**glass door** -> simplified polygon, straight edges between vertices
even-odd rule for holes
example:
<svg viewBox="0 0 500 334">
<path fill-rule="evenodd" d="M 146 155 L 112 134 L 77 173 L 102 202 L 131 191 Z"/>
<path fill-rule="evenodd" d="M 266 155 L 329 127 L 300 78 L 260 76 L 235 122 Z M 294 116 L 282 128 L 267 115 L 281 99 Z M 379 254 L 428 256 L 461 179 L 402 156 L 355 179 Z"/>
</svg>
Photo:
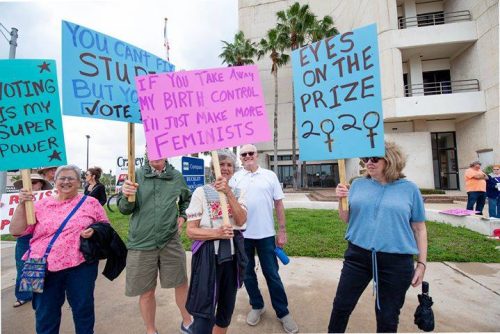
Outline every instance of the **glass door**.
<svg viewBox="0 0 500 334">
<path fill-rule="evenodd" d="M 459 190 L 459 180 L 456 143 L 455 132 L 439 132 L 437 133 L 431 133 L 434 173 L 435 186 L 437 189 L 450 190 Z"/>
</svg>

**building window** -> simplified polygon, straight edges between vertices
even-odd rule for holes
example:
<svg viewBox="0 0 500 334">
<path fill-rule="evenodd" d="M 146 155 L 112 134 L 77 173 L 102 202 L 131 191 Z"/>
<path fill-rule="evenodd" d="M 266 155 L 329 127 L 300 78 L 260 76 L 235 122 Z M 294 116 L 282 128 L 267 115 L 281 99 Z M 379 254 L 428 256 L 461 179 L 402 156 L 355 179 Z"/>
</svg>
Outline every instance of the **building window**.
<svg viewBox="0 0 500 334">
<path fill-rule="evenodd" d="M 333 164 L 320 164 L 316 165 L 306 165 L 307 183 L 308 187 L 323 187 L 321 188 L 330 187 L 335 187 L 338 182 L 338 170 L 337 165 Z"/>
<path fill-rule="evenodd" d="M 444 14 L 443 10 L 438 12 L 434 12 L 422 14 L 418 14 L 417 17 L 417 23 L 419 27 L 425 26 L 436 25 L 440 25 L 445 23 L 444 20 Z"/>
<path fill-rule="evenodd" d="M 278 155 L 278 161 L 292 161 L 292 155 Z M 274 156 L 275 155 L 271 154 L 268 156 L 270 157 L 270 161 L 274 161 Z M 296 160 L 299 160 L 299 155 L 296 155 Z"/>
<path fill-rule="evenodd" d="M 437 71 L 433 71 L 423 72 L 424 95 L 448 94 L 452 93 L 451 81 L 450 70 L 441 70 Z"/>
</svg>

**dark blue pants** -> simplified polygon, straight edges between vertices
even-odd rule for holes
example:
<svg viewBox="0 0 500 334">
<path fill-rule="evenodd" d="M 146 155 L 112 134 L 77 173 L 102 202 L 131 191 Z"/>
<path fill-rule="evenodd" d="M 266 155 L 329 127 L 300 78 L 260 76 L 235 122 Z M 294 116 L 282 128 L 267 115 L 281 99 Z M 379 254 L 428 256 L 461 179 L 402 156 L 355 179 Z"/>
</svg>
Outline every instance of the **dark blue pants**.
<svg viewBox="0 0 500 334">
<path fill-rule="evenodd" d="M 266 280 L 271 299 L 272 305 L 279 319 L 289 314 L 287 297 L 280 277 L 278 272 L 279 268 L 276 256 L 274 252 L 275 246 L 275 236 L 262 239 L 244 239 L 245 249 L 249 261 L 246 270 L 244 283 L 250 299 L 250 303 L 253 309 L 260 309 L 264 307 L 264 301 L 258 286 L 258 282 L 255 270 L 255 250 L 257 253 L 263 274 Z"/>
<path fill-rule="evenodd" d="M 377 332 L 397 332 L 400 310 L 404 303 L 406 292 L 410 285 L 414 271 L 412 255 L 377 252 L 377 259 L 379 286 L 378 290 L 380 310 L 375 305 Z M 328 328 L 328 333 L 336 333 L 345 332 L 350 316 L 363 292 L 373 277 L 371 252 L 350 243 L 345 253 L 345 258 L 338 287 L 334 301 Z"/>
<path fill-rule="evenodd" d="M 213 317 L 209 318 L 194 316 L 194 321 L 191 330 L 193 334 L 199 334 L 212 333 L 213 326 L 216 325 L 224 329 L 230 325 L 235 306 L 237 290 L 238 289 L 236 259 L 235 261 L 234 256 L 232 261 L 225 262 L 216 266 L 216 285 L 215 298 L 217 305 L 216 313 Z"/>
<path fill-rule="evenodd" d="M 494 198 L 492 198 L 488 197 L 489 215 L 490 219 L 491 217 L 496 218 L 500 218 L 500 197 Z"/>
<path fill-rule="evenodd" d="M 17 300 L 22 301 L 30 301 L 32 298 L 32 292 L 23 292 L 19 291 L 19 285 L 24 264 L 25 261 L 22 260 L 22 256 L 28 251 L 29 247 L 29 243 L 33 235 L 30 234 L 17 238 L 15 249 L 15 255 L 17 274 L 16 278 L 15 291 L 15 296 Z"/>
<path fill-rule="evenodd" d="M 486 192 L 478 191 L 470 191 L 472 192 L 467 192 L 468 197 L 466 210 L 472 210 L 479 211 L 475 214 L 479 215 L 482 215 L 482 212 L 485 204 L 486 198 Z M 475 204 L 475 209 L 474 207 Z"/>
<path fill-rule="evenodd" d="M 61 307 L 63 306 L 66 295 L 72 310 L 76 334 L 92 334 L 95 320 L 94 305 L 94 290 L 98 269 L 98 263 L 88 264 L 83 262 L 79 266 L 55 272 L 47 272 L 46 275 L 43 293 L 33 293 L 33 308 L 35 312 L 37 334 L 58 334 L 61 320 Z"/>
</svg>

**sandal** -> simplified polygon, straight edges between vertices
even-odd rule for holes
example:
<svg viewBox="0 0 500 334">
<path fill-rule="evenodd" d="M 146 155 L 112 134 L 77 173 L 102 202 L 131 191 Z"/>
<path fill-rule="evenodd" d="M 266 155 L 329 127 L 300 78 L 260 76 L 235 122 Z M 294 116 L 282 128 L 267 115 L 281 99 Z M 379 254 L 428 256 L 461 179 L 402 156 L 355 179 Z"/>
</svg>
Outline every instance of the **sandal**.
<svg viewBox="0 0 500 334">
<path fill-rule="evenodd" d="M 13 305 L 14 309 L 15 308 L 19 307 L 27 303 L 29 301 L 27 300 L 16 300 L 16 301 Z"/>
</svg>

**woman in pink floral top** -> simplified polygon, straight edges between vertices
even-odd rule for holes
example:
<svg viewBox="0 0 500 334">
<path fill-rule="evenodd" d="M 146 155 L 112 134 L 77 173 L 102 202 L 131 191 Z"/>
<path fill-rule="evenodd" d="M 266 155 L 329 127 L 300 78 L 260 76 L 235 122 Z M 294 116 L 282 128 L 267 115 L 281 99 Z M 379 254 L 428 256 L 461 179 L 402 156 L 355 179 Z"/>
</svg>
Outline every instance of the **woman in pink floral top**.
<svg viewBox="0 0 500 334">
<path fill-rule="evenodd" d="M 93 333 L 95 319 L 94 308 L 94 290 L 98 263 L 87 264 L 80 250 L 80 237 L 90 238 L 94 232 L 89 226 L 98 222 L 108 222 L 107 216 L 103 208 L 95 198 L 87 197 L 81 206 L 70 219 L 59 236 L 54 243 L 47 259 L 48 270 L 46 274 L 43 293 L 33 293 L 33 306 L 36 317 L 36 330 L 37 334 L 59 333 L 61 317 L 61 308 L 64 303 L 66 294 L 72 310 L 76 334 Z M 64 220 L 81 199 L 83 195 L 78 194 L 81 172 L 79 168 L 73 165 L 58 167 L 55 176 L 55 186 L 58 191 L 57 197 L 47 197 L 35 203 L 36 224 L 32 225 L 27 225 L 24 202 L 31 200 L 31 193 L 22 188 L 20 195 L 20 203 L 15 212 L 10 225 L 10 234 L 17 235 L 25 233 L 32 233 L 29 258 L 42 258 L 52 237 Z M 27 260 L 28 252 L 23 259 Z"/>
</svg>

